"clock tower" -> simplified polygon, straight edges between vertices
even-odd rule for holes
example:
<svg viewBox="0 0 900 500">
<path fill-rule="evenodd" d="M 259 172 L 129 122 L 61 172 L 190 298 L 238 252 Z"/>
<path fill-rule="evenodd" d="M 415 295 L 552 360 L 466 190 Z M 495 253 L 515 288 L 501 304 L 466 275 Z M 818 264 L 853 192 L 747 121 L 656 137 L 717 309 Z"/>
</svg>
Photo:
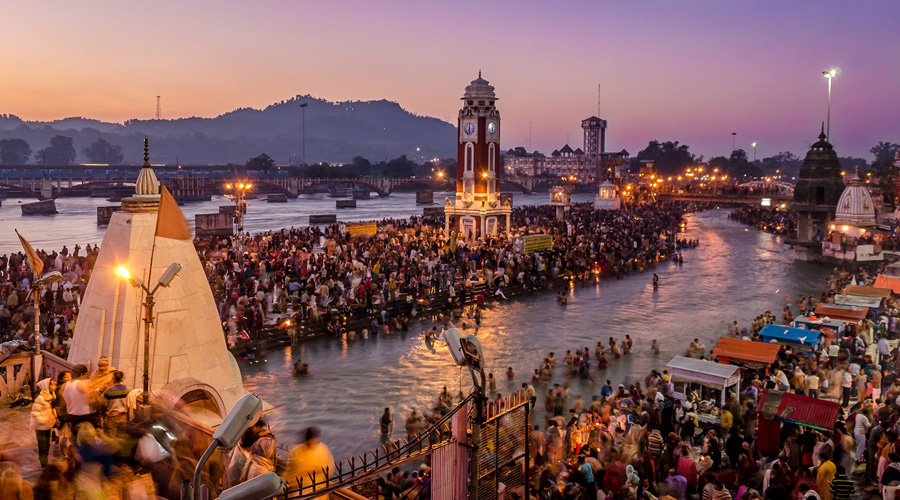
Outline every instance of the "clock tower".
<svg viewBox="0 0 900 500">
<path fill-rule="evenodd" d="M 485 236 L 495 236 L 501 233 L 501 221 L 505 226 L 505 231 L 509 231 L 511 208 L 510 203 L 502 204 L 500 198 L 499 184 L 502 167 L 500 160 L 500 116 L 496 104 L 497 98 L 492 85 L 482 78 L 479 71 L 479 76 L 468 85 L 462 98 L 463 106 L 458 115 L 458 158 L 455 201 L 448 198 L 445 210 L 445 227 L 448 232 L 456 230 L 463 239 L 472 240 Z"/>
</svg>

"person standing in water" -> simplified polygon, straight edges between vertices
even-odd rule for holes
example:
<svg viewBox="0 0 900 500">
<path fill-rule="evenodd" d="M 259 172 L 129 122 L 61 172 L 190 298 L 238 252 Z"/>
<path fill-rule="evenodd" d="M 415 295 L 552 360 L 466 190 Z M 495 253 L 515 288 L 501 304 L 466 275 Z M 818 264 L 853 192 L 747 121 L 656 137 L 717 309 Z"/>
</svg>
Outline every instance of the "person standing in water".
<svg viewBox="0 0 900 500">
<path fill-rule="evenodd" d="M 380 419 L 380 432 L 383 439 L 387 439 L 390 434 L 393 423 L 393 416 L 391 415 L 390 408 L 386 407 Z"/>
<path fill-rule="evenodd" d="M 652 285 L 654 289 L 657 289 L 659 284 L 659 279 L 658 275 L 654 273 L 653 276 L 652 281 Z"/>
</svg>

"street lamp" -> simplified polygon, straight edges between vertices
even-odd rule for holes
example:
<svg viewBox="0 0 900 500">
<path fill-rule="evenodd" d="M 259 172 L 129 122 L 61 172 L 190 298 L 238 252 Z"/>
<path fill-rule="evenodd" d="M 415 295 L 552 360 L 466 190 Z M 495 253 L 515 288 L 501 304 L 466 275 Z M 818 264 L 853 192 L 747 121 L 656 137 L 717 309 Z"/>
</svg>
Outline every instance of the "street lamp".
<svg viewBox="0 0 900 500">
<path fill-rule="evenodd" d="M 305 110 L 308 105 L 308 102 L 304 102 L 299 105 L 302 111 L 302 165 L 304 166 L 306 165 L 305 154 Z"/>
<path fill-rule="evenodd" d="M 830 142 L 830 115 L 831 99 L 832 81 L 834 77 L 836 77 L 840 70 L 833 68 L 827 71 L 823 71 L 823 75 L 828 81 L 828 103 L 827 114 L 826 137 L 826 141 Z"/>
<path fill-rule="evenodd" d="M 41 351 L 40 336 L 40 303 L 41 289 L 45 286 L 57 282 L 62 278 L 62 274 L 58 271 L 52 271 L 43 274 L 41 277 L 35 279 L 34 283 L 31 289 L 31 294 L 33 295 L 34 343 L 33 369 L 32 384 L 35 385 L 38 381 L 38 357 Z"/>
<path fill-rule="evenodd" d="M 149 405 L 150 375 L 150 359 L 149 355 L 150 345 L 150 329 L 153 322 L 153 308 L 155 304 L 154 296 L 160 287 L 168 288 L 183 267 L 178 263 L 172 263 L 160 277 L 157 283 L 152 290 L 145 286 L 139 278 L 131 276 L 127 268 L 121 266 L 117 268 L 117 272 L 121 277 L 129 282 L 133 287 L 142 289 L 146 295 L 143 305 L 145 310 L 144 325 L 144 351 L 142 399 L 142 404 L 145 406 Z"/>
<path fill-rule="evenodd" d="M 233 218 L 234 226 L 234 238 L 233 245 L 236 251 L 240 253 L 242 246 L 244 225 L 243 227 L 243 219 L 246 212 L 247 205 L 245 196 L 247 191 L 253 187 L 252 183 L 247 183 L 240 181 L 234 184 L 228 183 L 224 186 L 227 191 L 233 191 L 234 194 L 226 194 L 223 196 L 235 202 L 235 209 Z"/>
<path fill-rule="evenodd" d="M 756 159 L 756 149 L 758 145 L 758 143 L 757 142 L 753 142 L 751 145 L 753 148 L 753 160 L 755 163 Z"/>
</svg>

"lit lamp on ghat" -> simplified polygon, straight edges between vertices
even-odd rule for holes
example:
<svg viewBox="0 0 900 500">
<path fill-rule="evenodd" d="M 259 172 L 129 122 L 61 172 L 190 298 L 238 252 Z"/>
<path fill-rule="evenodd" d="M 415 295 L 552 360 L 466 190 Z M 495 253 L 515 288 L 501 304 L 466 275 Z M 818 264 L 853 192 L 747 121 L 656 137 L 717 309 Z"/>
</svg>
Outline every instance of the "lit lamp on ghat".
<svg viewBox="0 0 900 500">
<path fill-rule="evenodd" d="M 154 296 L 160 287 L 167 288 L 182 269 L 182 265 L 177 263 L 172 263 L 160 277 L 157 283 L 152 290 L 143 284 L 140 278 L 132 277 L 127 269 L 121 266 L 117 268 L 117 273 L 134 287 L 142 289 L 146 295 L 143 305 L 145 310 L 144 325 L 144 347 L 142 401 L 143 406 L 149 405 L 150 379 L 150 358 L 149 354 L 150 346 L 150 329 L 153 322 L 153 308 L 155 303 Z"/>
<path fill-rule="evenodd" d="M 247 191 L 253 187 L 252 183 L 238 182 L 234 184 L 228 183 L 225 186 L 225 190 L 234 193 L 223 195 L 235 203 L 235 210 L 233 219 L 235 232 L 233 245 L 238 252 L 241 250 L 243 238 L 243 219 L 247 205 L 245 197 Z"/>
</svg>

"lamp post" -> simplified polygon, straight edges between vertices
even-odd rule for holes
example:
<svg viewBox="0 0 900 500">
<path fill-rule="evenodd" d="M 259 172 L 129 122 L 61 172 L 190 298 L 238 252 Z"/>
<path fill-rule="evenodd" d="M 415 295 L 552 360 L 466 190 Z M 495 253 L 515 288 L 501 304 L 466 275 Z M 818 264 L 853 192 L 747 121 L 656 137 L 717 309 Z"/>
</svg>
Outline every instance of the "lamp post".
<svg viewBox="0 0 900 500">
<path fill-rule="evenodd" d="M 233 222 L 235 227 L 234 229 L 235 233 L 233 242 L 233 246 L 238 253 L 242 250 L 243 232 L 244 228 L 243 224 L 243 220 L 247 205 L 245 196 L 247 190 L 251 189 L 253 184 L 240 181 L 234 184 L 229 183 L 225 185 L 225 190 L 234 192 L 231 194 L 225 194 L 225 197 L 231 200 L 235 203 L 235 209 Z"/>
<path fill-rule="evenodd" d="M 150 331 L 153 320 L 153 310 L 155 303 L 155 294 L 160 287 L 168 288 L 182 268 L 181 264 L 175 263 L 171 263 L 152 290 L 145 286 L 139 278 L 131 277 L 129 272 L 126 268 L 121 266 L 117 269 L 117 273 L 134 287 L 142 289 L 146 294 L 143 306 L 145 311 L 144 324 L 144 347 L 142 399 L 142 404 L 145 406 L 149 405 L 150 377 L 150 358 L 149 354 L 150 346 Z"/>
<path fill-rule="evenodd" d="M 828 81 L 828 105 L 827 110 L 826 133 L 826 141 L 830 142 L 830 115 L 831 99 L 832 81 L 834 77 L 836 77 L 838 73 L 838 69 L 831 69 L 827 71 L 823 71 L 823 75 Z"/>
<path fill-rule="evenodd" d="M 755 163 L 756 159 L 756 149 L 758 145 L 758 143 L 757 142 L 753 142 L 751 145 L 753 148 L 753 160 Z"/>
<path fill-rule="evenodd" d="M 302 165 L 304 166 L 306 165 L 305 154 L 305 110 L 309 103 L 305 102 L 300 104 L 300 107 L 302 111 Z"/>
<path fill-rule="evenodd" d="M 35 275 L 34 282 L 30 292 L 33 296 L 34 341 L 34 350 L 32 374 L 32 385 L 38 383 L 38 357 L 41 353 L 40 334 L 40 303 L 41 289 L 45 286 L 58 281 L 62 278 L 62 274 L 58 271 L 51 271 L 39 277 Z"/>
<path fill-rule="evenodd" d="M 736 148 L 735 144 L 737 132 L 732 132 L 733 140 L 732 152 L 734 152 Z"/>
</svg>

